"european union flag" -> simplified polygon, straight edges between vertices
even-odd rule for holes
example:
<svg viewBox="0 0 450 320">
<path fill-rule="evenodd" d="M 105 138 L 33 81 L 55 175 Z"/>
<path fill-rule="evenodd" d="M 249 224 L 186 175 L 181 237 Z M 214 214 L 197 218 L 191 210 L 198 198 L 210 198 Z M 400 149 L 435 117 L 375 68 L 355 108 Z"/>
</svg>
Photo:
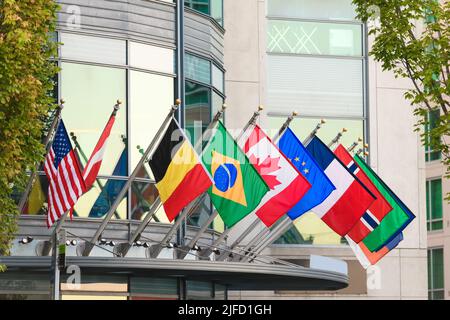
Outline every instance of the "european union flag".
<svg viewBox="0 0 450 320">
<path fill-rule="evenodd" d="M 300 201 L 288 212 L 288 216 L 293 220 L 294 220 L 323 202 L 336 188 L 306 149 L 289 127 L 282 136 L 278 143 L 279 148 L 289 159 L 296 168 L 301 172 L 311 185 L 311 187 Z"/>
</svg>

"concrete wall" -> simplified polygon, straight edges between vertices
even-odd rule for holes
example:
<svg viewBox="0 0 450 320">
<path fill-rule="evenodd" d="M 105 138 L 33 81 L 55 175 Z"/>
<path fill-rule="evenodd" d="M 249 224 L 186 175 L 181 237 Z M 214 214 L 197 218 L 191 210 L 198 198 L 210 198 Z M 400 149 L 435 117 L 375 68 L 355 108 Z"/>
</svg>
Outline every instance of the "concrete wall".
<svg viewBox="0 0 450 320">
<path fill-rule="evenodd" d="M 424 151 L 420 143 L 419 135 L 413 132 L 416 119 L 413 115 L 411 106 L 403 97 L 404 92 L 410 85 L 408 81 L 395 79 L 392 75 L 381 71 L 379 64 L 370 59 L 368 68 L 369 88 L 369 112 L 370 160 L 373 167 L 417 216 L 413 223 L 404 231 L 405 239 L 400 246 L 381 261 L 377 266 L 365 271 L 368 285 L 364 294 L 339 293 L 323 294 L 301 293 L 289 295 L 289 299 L 320 298 L 334 297 L 339 298 L 408 299 L 427 299 L 427 242 L 425 200 L 425 170 Z M 232 128 L 242 127 L 259 104 L 264 104 L 266 99 L 265 42 L 266 5 L 264 0 L 227 0 L 225 4 L 225 52 L 226 84 L 229 109 L 227 115 L 227 125 Z M 288 248 L 273 247 L 267 249 L 264 253 L 287 259 L 299 259 L 310 253 L 339 257 L 346 260 L 355 260 L 352 252 L 349 248 L 292 246 Z M 253 298 L 286 298 L 286 295 L 272 292 L 235 292 L 230 294 L 230 298 L 244 299 Z M 265 124 L 266 119 L 262 116 L 261 123 Z M 240 231 L 246 228 L 242 225 Z"/>
</svg>

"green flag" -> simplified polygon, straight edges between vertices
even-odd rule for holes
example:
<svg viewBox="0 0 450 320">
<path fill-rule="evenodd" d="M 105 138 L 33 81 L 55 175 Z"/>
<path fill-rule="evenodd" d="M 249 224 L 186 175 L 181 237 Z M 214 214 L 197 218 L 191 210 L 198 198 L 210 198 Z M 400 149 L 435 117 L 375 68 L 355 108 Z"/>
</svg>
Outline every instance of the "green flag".
<svg viewBox="0 0 450 320">
<path fill-rule="evenodd" d="M 211 139 L 203 152 L 202 159 L 207 169 L 211 174 L 214 179 L 214 184 L 208 191 L 213 204 L 227 227 L 231 227 L 241 220 L 255 209 L 269 189 L 267 185 L 232 137 L 227 131 L 223 124 L 219 122 Z"/>
<path fill-rule="evenodd" d="M 364 245 L 372 252 L 378 251 L 379 250 L 406 228 L 406 227 L 415 217 L 414 215 L 406 206 L 372 169 L 368 166 L 362 158 L 357 155 L 354 158 L 355 161 L 374 184 L 380 192 L 386 199 L 393 208 L 381 221 L 379 225 L 368 235 L 363 240 Z"/>
</svg>

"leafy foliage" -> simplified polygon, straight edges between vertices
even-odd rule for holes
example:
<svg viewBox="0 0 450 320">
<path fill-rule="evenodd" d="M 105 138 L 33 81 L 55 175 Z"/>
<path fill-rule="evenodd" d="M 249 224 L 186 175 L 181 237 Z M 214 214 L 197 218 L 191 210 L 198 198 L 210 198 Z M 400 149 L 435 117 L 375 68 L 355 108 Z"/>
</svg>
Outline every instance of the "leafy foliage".
<svg viewBox="0 0 450 320">
<path fill-rule="evenodd" d="M 430 120 L 427 116 L 430 111 L 439 110 L 440 117 L 431 130 L 426 130 L 421 135 L 423 144 L 431 149 L 442 152 L 442 161 L 446 167 L 447 179 L 450 174 L 450 149 L 445 139 L 450 135 L 449 115 L 450 101 L 450 85 L 449 78 L 450 74 L 449 59 L 450 33 L 449 27 L 450 17 L 450 2 L 433 0 L 352 0 L 357 8 L 358 17 L 365 22 L 369 21 L 369 34 L 375 37 L 371 53 L 375 60 L 381 62 L 383 70 L 392 71 L 396 77 L 408 78 L 412 80 L 413 88 L 405 93 L 405 98 L 411 102 L 414 113 L 419 119 L 416 125 L 416 131 L 420 131 L 424 127 L 430 127 Z M 450 196 L 446 196 L 449 201 Z"/>
<path fill-rule="evenodd" d="M 22 189 L 27 181 L 27 171 L 34 170 L 35 164 L 43 160 L 45 152 L 42 142 L 43 130 L 47 116 L 51 110 L 55 108 L 54 100 L 49 93 L 53 90 L 53 78 L 58 71 L 56 66 L 50 59 L 56 55 L 57 44 L 52 41 L 51 36 L 55 29 L 56 21 L 57 3 L 53 0 L 0 0 L 0 7 L 0 253 L 5 255 L 9 253 L 11 242 L 17 229 L 17 220 L 18 212 L 17 207 L 11 196 L 14 189 Z"/>
</svg>

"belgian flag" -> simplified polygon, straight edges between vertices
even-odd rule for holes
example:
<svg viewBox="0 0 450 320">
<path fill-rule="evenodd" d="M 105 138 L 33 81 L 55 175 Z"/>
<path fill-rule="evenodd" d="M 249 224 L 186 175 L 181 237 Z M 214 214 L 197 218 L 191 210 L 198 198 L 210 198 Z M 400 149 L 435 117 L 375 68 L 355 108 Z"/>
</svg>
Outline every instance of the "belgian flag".
<svg viewBox="0 0 450 320">
<path fill-rule="evenodd" d="M 200 160 L 188 138 L 187 138 L 174 119 L 172 119 L 158 147 L 149 163 L 155 178 L 157 188 L 167 216 L 170 221 L 173 221 L 180 212 L 185 207 L 199 196 L 207 191 L 212 184 L 212 179 Z"/>
</svg>

